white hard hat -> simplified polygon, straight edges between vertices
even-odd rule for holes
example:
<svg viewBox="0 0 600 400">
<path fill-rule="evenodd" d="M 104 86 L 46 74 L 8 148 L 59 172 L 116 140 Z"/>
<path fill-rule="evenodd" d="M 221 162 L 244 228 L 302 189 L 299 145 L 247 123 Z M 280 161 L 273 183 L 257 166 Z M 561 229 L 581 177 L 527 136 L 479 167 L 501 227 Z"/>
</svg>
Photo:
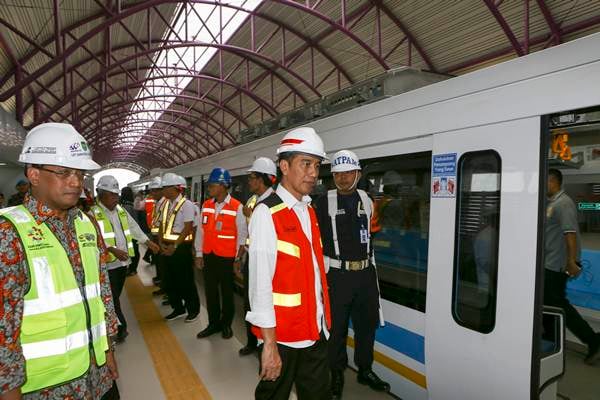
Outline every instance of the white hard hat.
<svg viewBox="0 0 600 400">
<path fill-rule="evenodd" d="M 119 184 L 115 177 L 111 175 L 105 175 L 100 178 L 96 187 L 97 190 L 102 190 L 110 192 L 117 194 L 120 194 Z"/>
<path fill-rule="evenodd" d="M 360 162 L 359 159 L 355 153 L 349 150 L 342 150 L 335 153 L 332 158 L 331 167 L 331 173 L 351 171 L 356 170 L 361 170 Z"/>
<path fill-rule="evenodd" d="M 93 161 L 89 147 L 86 140 L 78 133 L 72 125 L 61 123 L 45 123 L 37 126 L 30 131 L 25 139 L 22 151 L 19 157 L 19 162 L 26 164 L 38 164 L 53 165 L 82 170 L 92 170 L 99 169 L 100 165 Z"/>
<path fill-rule="evenodd" d="M 290 131 L 283 137 L 277 150 L 278 155 L 289 152 L 298 152 L 313 155 L 323 159 L 327 159 L 322 139 L 319 137 L 314 129 L 310 127 L 300 127 Z"/>
<path fill-rule="evenodd" d="M 162 180 L 162 187 L 175 186 L 181 186 L 186 187 L 186 182 L 185 178 L 173 173 L 167 173 L 163 175 Z"/>
<path fill-rule="evenodd" d="M 273 176 L 277 176 L 276 166 L 274 162 L 270 159 L 266 157 L 258 157 L 253 163 L 250 169 L 247 170 L 247 172 L 255 172 L 262 173 Z"/>
<path fill-rule="evenodd" d="M 148 186 L 148 189 L 160 189 L 162 186 L 161 178 L 157 176 L 151 180 Z"/>
</svg>

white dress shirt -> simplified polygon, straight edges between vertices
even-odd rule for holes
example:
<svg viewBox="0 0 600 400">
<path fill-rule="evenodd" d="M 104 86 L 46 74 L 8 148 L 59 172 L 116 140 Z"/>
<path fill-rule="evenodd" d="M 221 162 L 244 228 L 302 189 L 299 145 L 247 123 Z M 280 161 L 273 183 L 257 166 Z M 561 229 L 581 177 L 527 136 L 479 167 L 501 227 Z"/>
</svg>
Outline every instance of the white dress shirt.
<svg viewBox="0 0 600 400">
<path fill-rule="evenodd" d="M 239 247 L 244 245 L 248 236 L 248 229 L 243 211 L 243 206 L 241 203 L 237 210 L 235 219 L 237 232 L 237 243 L 236 252 Z M 196 257 L 202 257 L 203 253 L 203 223 L 197 223 L 194 244 L 196 253 Z M 226 205 L 232 200 L 230 194 L 228 194 L 223 202 L 215 202 L 215 220 Z M 201 211 L 200 209 L 199 219 L 201 219 Z"/>
<path fill-rule="evenodd" d="M 250 221 L 249 234 L 251 238 L 249 249 L 249 298 L 251 311 L 246 314 L 246 320 L 256 326 L 264 328 L 272 328 L 276 326 L 275 312 L 273 302 L 273 296 L 272 281 L 275 273 L 277 253 L 277 238 L 270 210 L 265 204 L 259 204 L 254 210 Z M 278 185 L 276 192 L 290 210 L 295 212 L 301 224 L 303 232 L 312 244 L 311 222 L 308 208 L 311 198 L 305 195 L 300 202 L 281 185 Z M 311 251 L 315 273 L 316 315 L 317 326 L 322 329 L 327 339 L 329 335 L 324 318 L 324 312 L 322 286 L 318 264 L 315 253 Z M 278 343 L 295 348 L 307 348 L 316 342 L 308 339 L 303 341 L 289 342 L 278 341 Z"/>
<path fill-rule="evenodd" d="M 107 208 L 99 201 L 98 204 L 112 225 L 115 236 L 115 247 L 120 250 L 127 252 L 128 250 L 126 239 L 118 214 L 117 208 L 111 211 Z M 145 243 L 148 239 L 147 235 L 142 231 L 138 224 L 124 208 L 123 209 L 127 215 L 127 219 L 132 238 L 140 243 Z M 107 268 L 110 270 L 129 265 L 132 259 L 128 258 L 128 260 L 124 261 L 117 260 L 107 263 Z"/>
</svg>

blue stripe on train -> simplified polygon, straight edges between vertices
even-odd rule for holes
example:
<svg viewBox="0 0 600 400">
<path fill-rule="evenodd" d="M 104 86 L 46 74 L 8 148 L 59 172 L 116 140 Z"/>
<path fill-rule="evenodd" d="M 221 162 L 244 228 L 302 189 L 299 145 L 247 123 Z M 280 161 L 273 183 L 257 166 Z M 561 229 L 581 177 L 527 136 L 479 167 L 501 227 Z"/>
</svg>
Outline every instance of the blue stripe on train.
<svg viewBox="0 0 600 400">
<path fill-rule="evenodd" d="M 385 327 L 380 327 L 376 332 L 376 341 L 423 364 L 425 363 L 424 344 L 424 337 L 411 331 L 394 324 L 388 321 L 386 321 Z"/>
</svg>

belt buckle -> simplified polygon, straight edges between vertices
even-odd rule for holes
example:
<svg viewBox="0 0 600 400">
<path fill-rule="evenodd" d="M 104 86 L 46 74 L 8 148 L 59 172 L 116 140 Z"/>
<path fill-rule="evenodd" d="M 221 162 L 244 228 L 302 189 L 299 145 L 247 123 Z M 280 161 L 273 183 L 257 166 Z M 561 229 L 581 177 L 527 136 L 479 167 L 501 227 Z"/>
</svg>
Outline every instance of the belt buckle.
<svg viewBox="0 0 600 400">
<path fill-rule="evenodd" d="M 352 271 L 356 271 L 361 270 L 364 268 L 363 265 L 363 261 L 348 261 L 347 264 L 348 269 Z"/>
</svg>

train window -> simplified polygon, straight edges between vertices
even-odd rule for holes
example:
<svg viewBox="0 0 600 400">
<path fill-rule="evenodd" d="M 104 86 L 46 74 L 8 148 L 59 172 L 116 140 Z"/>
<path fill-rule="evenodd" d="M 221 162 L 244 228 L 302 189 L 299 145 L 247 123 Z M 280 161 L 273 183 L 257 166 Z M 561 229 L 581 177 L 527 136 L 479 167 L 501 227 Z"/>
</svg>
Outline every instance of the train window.
<svg viewBox="0 0 600 400">
<path fill-rule="evenodd" d="M 487 334 L 493 330 L 495 323 L 500 210 L 501 168 L 501 158 L 494 150 L 465 153 L 458 161 L 458 183 L 455 243 L 453 281 L 452 313 L 456 322 L 465 327 Z"/>
<path fill-rule="evenodd" d="M 374 200 L 374 216 L 372 224 L 373 236 L 373 247 L 377 265 L 381 296 L 388 300 L 423 312 L 425 311 L 427 271 L 430 201 L 431 152 L 424 152 L 367 160 L 363 161 L 363 176 L 358 186 L 368 191 Z"/>
</svg>

